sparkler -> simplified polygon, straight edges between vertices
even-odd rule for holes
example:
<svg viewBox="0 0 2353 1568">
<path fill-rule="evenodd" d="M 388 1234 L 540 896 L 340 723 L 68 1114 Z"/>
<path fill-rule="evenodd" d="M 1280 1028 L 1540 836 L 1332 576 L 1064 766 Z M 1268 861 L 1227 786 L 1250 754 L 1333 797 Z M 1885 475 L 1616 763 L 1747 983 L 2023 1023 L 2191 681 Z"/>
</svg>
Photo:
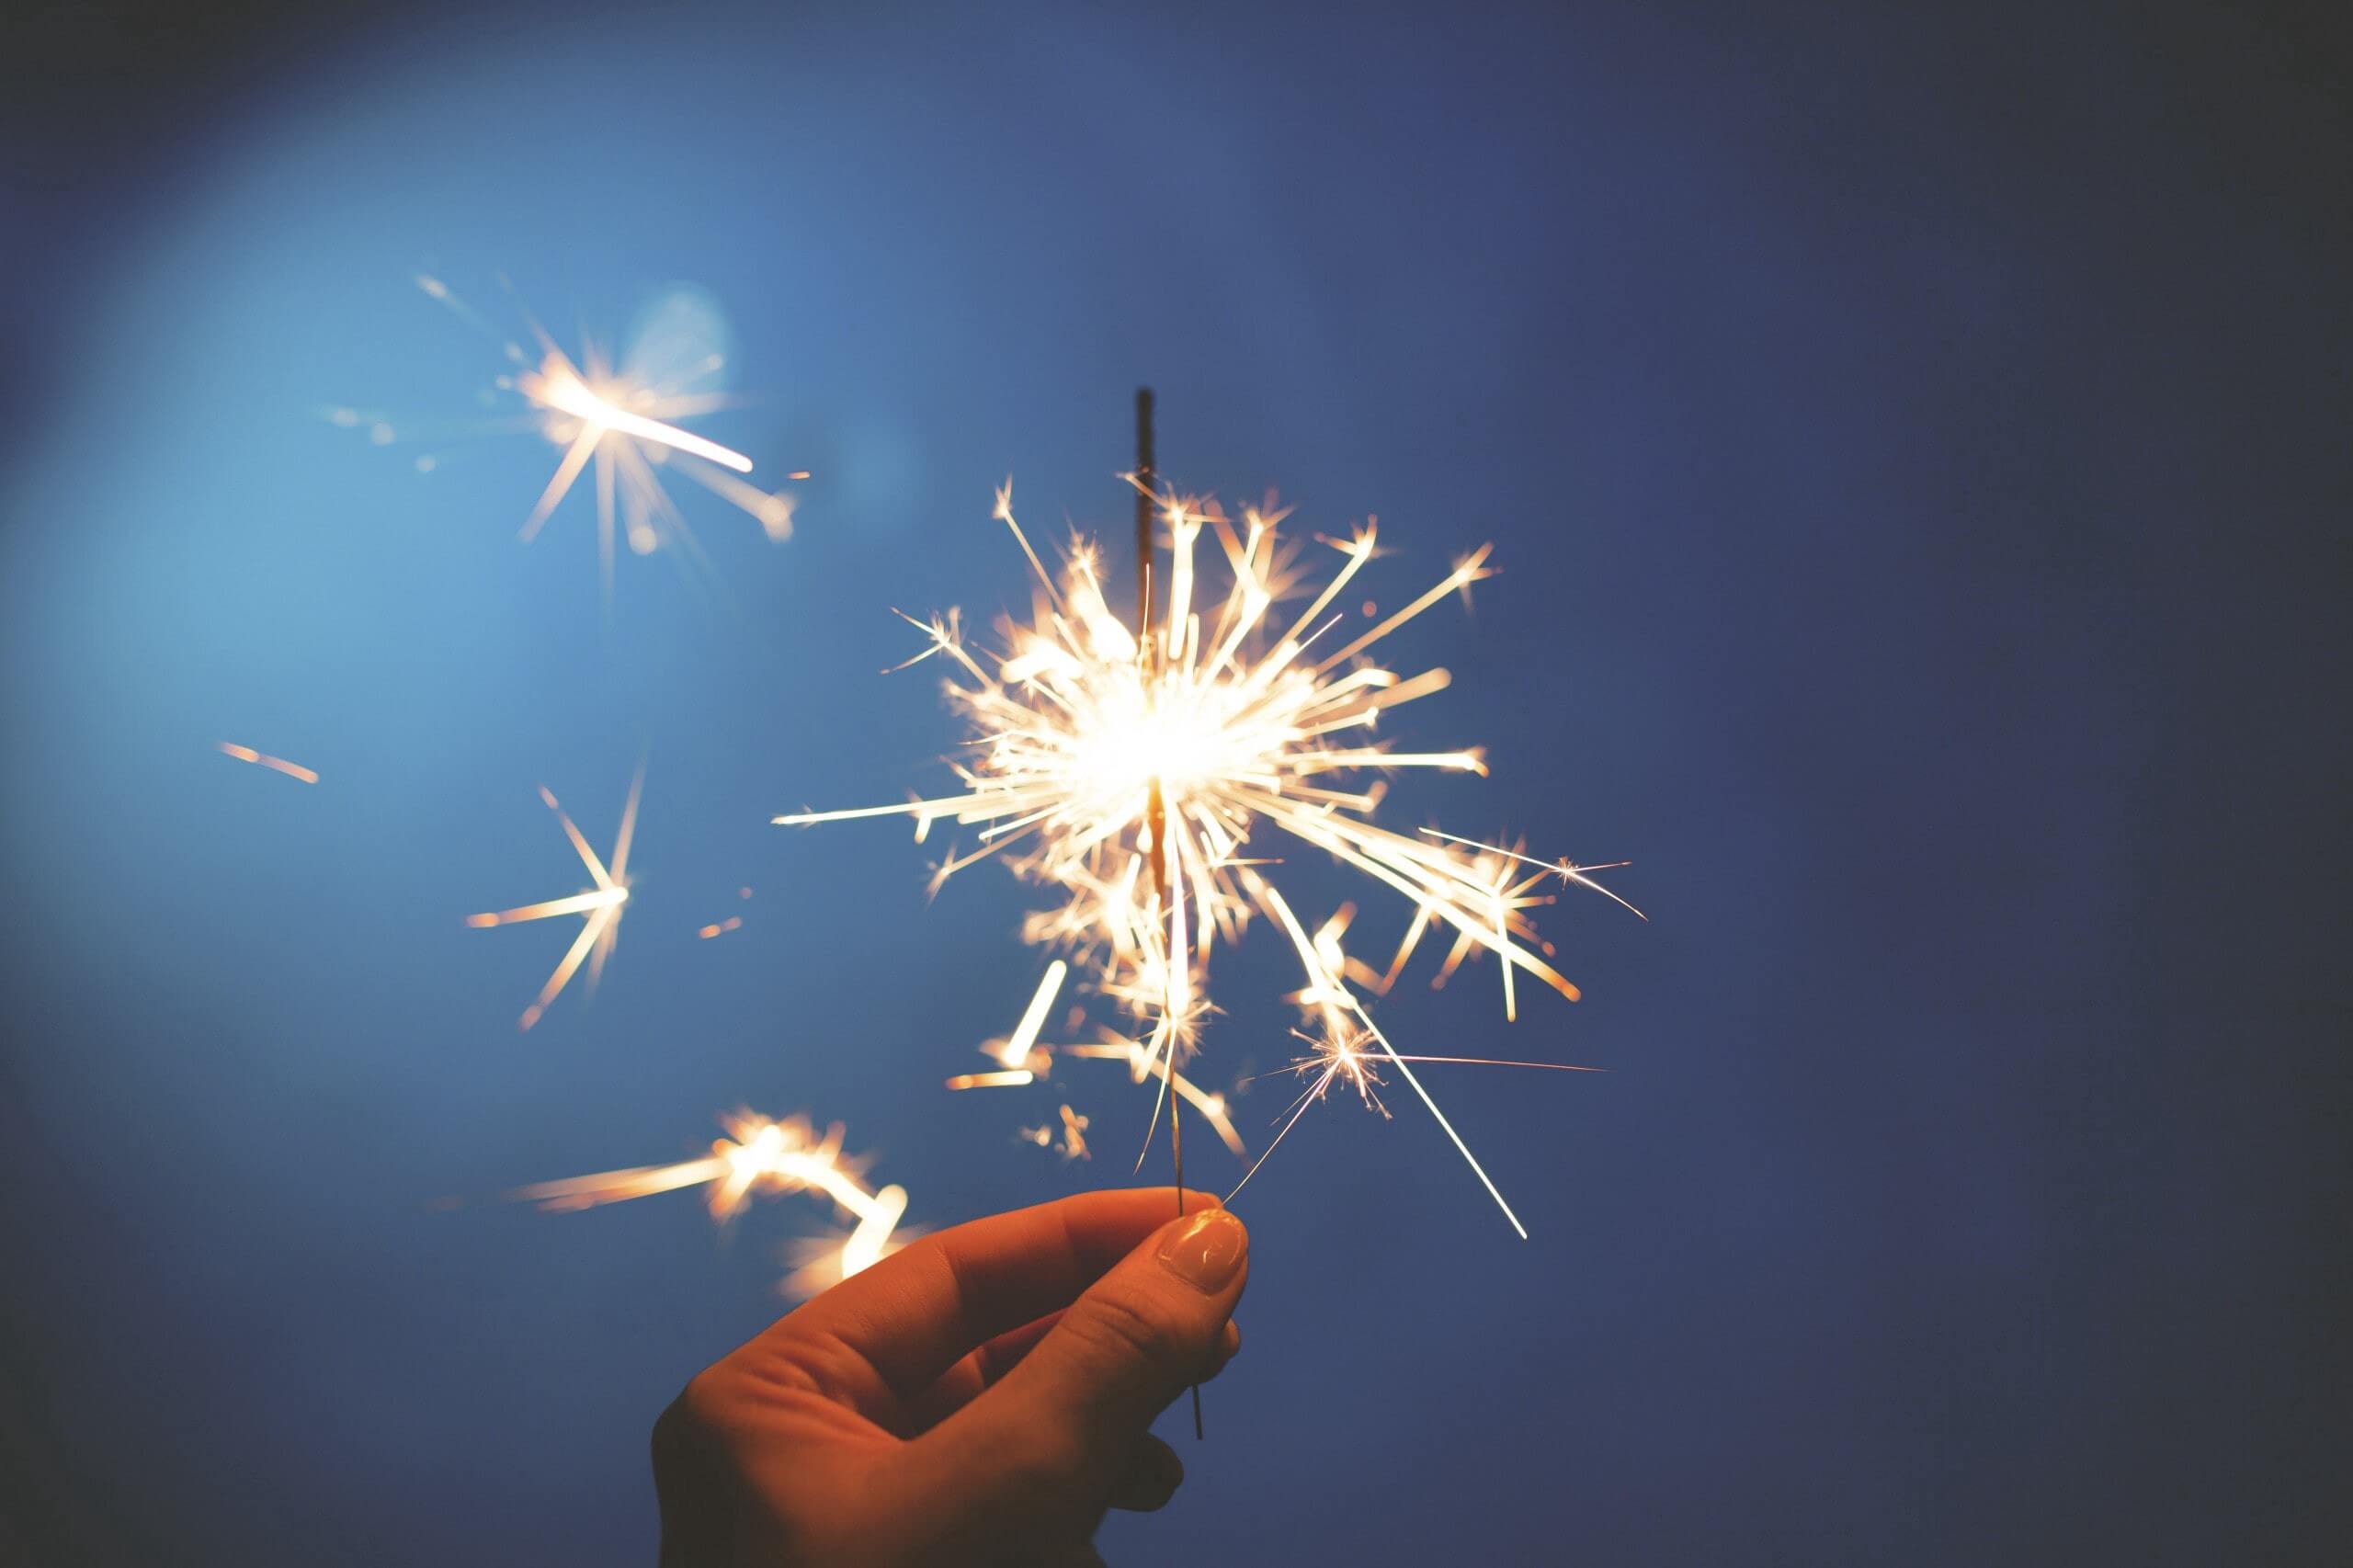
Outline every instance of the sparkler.
<svg viewBox="0 0 2353 1568">
<path fill-rule="evenodd" d="M 586 960 L 592 990 L 615 944 L 619 923 L 629 897 L 627 868 L 644 772 L 642 762 L 632 780 L 611 855 L 610 869 L 597 856 L 552 793 L 541 785 L 540 797 L 553 812 L 593 880 L 594 887 L 574 895 L 503 911 L 466 915 L 467 926 L 483 928 L 575 914 L 583 915 L 584 926 L 534 1001 L 520 1016 L 519 1028 L 530 1029 Z"/>
<path fill-rule="evenodd" d="M 1060 578 L 1048 572 L 1013 511 L 1010 481 L 998 491 L 993 516 L 1010 531 L 1034 574 L 1031 619 L 1001 621 L 998 650 L 968 649 L 954 614 L 918 623 L 928 642 L 908 664 L 937 656 L 949 668 L 943 689 L 971 730 L 957 792 L 895 804 L 778 816 L 779 825 L 889 816 L 912 817 L 919 843 L 942 820 L 978 829 L 978 846 L 941 863 L 934 883 L 992 855 L 1062 897 L 1024 922 L 1027 939 L 1063 949 L 1090 969 L 1096 989 L 1149 1027 L 1136 1049 L 1175 1119 L 1178 1067 L 1197 1048 L 1213 948 L 1237 940 L 1256 914 L 1289 935 L 1306 980 L 1300 995 L 1324 1047 L 1353 1061 L 1373 1047 L 1415 1091 L 1519 1235 L 1527 1231 L 1402 1056 L 1374 1025 L 1347 979 L 1384 993 L 1428 932 L 1453 937 L 1440 981 L 1483 951 L 1499 960 L 1506 1018 L 1518 1017 L 1517 977 L 1525 973 L 1573 1001 L 1578 989 L 1554 969 L 1528 914 L 1548 877 L 1591 885 L 1586 869 L 1446 835 L 1400 834 L 1372 821 L 1386 784 L 1357 776 L 1404 767 L 1484 774 L 1479 750 L 1403 752 L 1371 738 L 1382 715 L 1450 684 L 1442 666 L 1403 678 L 1363 655 L 1439 601 L 1492 574 L 1485 546 L 1372 629 L 1326 651 L 1344 615 L 1327 612 L 1377 551 L 1372 520 L 1345 540 L 1323 539 L 1339 564 L 1312 593 L 1299 550 L 1277 533 L 1286 513 L 1268 505 L 1231 519 L 1216 503 L 1162 490 L 1144 472 L 1130 477 L 1172 545 L 1167 590 L 1156 610 L 1149 586 L 1133 631 L 1108 610 L 1094 547 L 1074 539 Z M 1386 971 L 1349 966 L 1334 930 L 1322 951 L 1263 869 L 1278 863 L 1252 850 L 1286 842 L 1320 850 L 1408 901 L 1414 915 Z M 1229 579 L 1222 597 L 1208 597 L 1199 558 L 1204 538 L 1213 540 Z M 1034 1062 L 1006 1061 L 1002 1074 L 972 1074 L 971 1085 L 1035 1078 Z M 1273 618 L 1276 605 L 1304 595 L 1310 601 L 1294 618 Z"/>
<path fill-rule="evenodd" d="M 642 333 L 618 367 L 594 344 L 584 343 L 576 362 L 526 312 L 531 347 L 501 333 L 435 277 L 420 274 L 415 279 L 422 291 L 498 344 L 509 368 L 494 381 L 496 391 L 519 396 L 527 410 L 492 428 L 539 433 L 563 451 L 557 466 L 522 525 L 520 538 L 531 541 L 592 463 L 598 518 L 600 580 L 605 604 L 611 601 L 616 520 L 631 551 L 643 556 L 672 544 L 705 571 L 709 561 L 660 478 L 664 472 L 682 474 L 756 519 L 771 541 L 790 536 L 796 497 L 766 491 L 742 478 L 755 467 L 749 457 L 683 428 L 678 422 L 729 406 L 731 400 L 712 384 L 725 366 L 715 316 L 687 296 L 672 296 L 672 308 L 655 317 L 656 329 Z M 340 407 L 328 417 L 348 427 L 366 426 L 378 444 L 388 444 L 400 435 L 391 421 Z M 434 467 L 431 456 L 419 459 L 420 469 Z"/>
<path fill-rule="evenodd" d="M 838 1246 L 822 1243 L 805 1252 L 801 1268 L 784 1281 L 788 1293 L 811 1295 L 866 1268 L 904 1244 L 892 1238 L 909 1201 L 905 1189 L 894 1184 L 873 1189 L 863 1181 L 865 1162 L 843 1156 L 844 1128 L 836 1122 L 820 1139 L 805 1116 L 771 1119 L 745 1109 L 721 1119 L 729 1135 L 713 1142 L 709 1155 L 669 1165 L 635 1167 L 525 1187 L 510 1195 L 551 1210 L 573 1210 L 699 1186 L 710 1187 L 707 1201 L 713 1219 L 723 1223 L 740 1212 L 752 1199 L 805 1191 L 827 1197 L 853 1227 Z"/>
<path fill-rule="evenodd" d="M 234 744 L 222 742 L 216 744 L 217 749 L 228 756 L 273 770 L 307 784 L 316 784 L 320 776 L 311 768 Z"/>
</svg>

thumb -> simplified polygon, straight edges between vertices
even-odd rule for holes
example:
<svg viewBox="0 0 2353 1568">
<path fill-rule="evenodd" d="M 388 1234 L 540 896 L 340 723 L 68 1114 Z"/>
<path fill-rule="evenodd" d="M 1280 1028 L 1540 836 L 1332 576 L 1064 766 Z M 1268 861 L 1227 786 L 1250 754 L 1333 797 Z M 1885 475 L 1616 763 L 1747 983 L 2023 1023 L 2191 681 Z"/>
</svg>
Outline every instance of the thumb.
<svg viewBox="0 0 2353 1568">
<path fill-rule="evenodd" d="M 1171 1221 L 1145 1240 L 1079 1297 L 1033 1350 L 995 1387 L 930 1435 L 961 1452 L 959 1469 L 973 1465 L 1013 1492 L 1098 1508 L 1132 1462 L 1138 1441 L 1160 1412 L 1211 1368 L 1247 1277 L 1247 1233 L 1241 1221 L 1222 1208 L 1208 1208 Z"/>
</svg>

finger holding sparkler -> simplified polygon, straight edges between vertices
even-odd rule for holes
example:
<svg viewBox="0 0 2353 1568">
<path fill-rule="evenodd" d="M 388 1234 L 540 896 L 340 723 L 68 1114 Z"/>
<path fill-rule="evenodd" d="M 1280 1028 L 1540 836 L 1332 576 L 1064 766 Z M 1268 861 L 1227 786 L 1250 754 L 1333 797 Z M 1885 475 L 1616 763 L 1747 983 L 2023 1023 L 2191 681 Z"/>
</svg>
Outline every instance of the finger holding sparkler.
<svg viewBox="0 0 2353 1568">
<path fill-rule="evenodd" d="M 1240 1344 L 1233 1316 L 1246 1282 L 1249 1244 L 1239 1221 L 1213 1207 L 1169 1221 L 1169 1188 L 1097 1192 L 970 1222 L 923 1238 L 790 1313 L 697 1377 L 656 1425 L 653 1446 L 667 1558 L 696 1562 L 731 1540 L 841 1541 L 843 1556 L 879 1562 L 1073 1562 L 1092 1559 L 1088 1543 L 1108 1507 L 1158 1508 L 1182 1482 L 1182 1466 L 1148 1428 L 1183 1387 L 1219 1373 Z"/>
</svg>

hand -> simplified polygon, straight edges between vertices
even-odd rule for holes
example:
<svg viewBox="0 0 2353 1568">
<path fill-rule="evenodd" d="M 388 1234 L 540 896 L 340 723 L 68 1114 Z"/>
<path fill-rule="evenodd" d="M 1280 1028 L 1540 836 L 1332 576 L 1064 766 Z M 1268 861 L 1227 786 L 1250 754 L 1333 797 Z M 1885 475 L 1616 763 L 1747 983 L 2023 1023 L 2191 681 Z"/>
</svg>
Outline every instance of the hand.
<svg viewBox="0 0 2353 1568">
<path fill-rule="evenodd" d="M 1180 1221 L 1173 1188 L 1096 1192 L 967 1223 L 919 1240 L 808 1302 L 697 1377 L 655 1425 L 653 1455 L 662 1517 L 664 1568 L 744 1564 L 1099 1563 L 1088 1543 L 1107 1507 L 1155 1510 L 1172 1496 L 1184 1473 L 1175 1452 L 1147 1431 L 1154 1417 L 1189 1386 L 1214 1376 L 1239 1346 L 1231 1315 L 1247 1279 L 1247 1233 L 1211 1199 L 1194 1196 Z"/>
</svg>

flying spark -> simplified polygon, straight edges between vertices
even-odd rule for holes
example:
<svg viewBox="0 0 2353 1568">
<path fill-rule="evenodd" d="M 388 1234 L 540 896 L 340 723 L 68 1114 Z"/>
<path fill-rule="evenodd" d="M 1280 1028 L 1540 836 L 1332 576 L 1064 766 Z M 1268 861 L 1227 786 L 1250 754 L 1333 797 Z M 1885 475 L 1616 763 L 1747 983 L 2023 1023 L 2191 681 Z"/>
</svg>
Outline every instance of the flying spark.
<svg viewBox="0 0 2353 1568">
<path fill-rule="evenodd" d="M 743 1109 L 721 1119 L 729 1135 L 713 1142 L 709 1155 L 674 1165 L 630 1168 L 525 1187 L 510 1195 L 551 1210 L 573 1210 L 699 1186 L 709 1186 L 708 1205 L 715 1221 L 729 1221 L 753 1199 L 804 1191 L 826 1197 L 853 1227 L 837 1246 L 824 1243 L 805 1250 L 803 1267 L 784 1282 L 789 1294 L 811 1295 L 866 1268 L 904 1244 L 892 1239 L 909 1201 L 905 1189 L 893 1184 L 875 1189 L 864 1182 L 864 1163 L 842 1155 L 844 1130 L 837 1122 L 820 1139 L 806 1117 L 776 1120 Z"/>
<path fill-rule="evenodd" d="M 954 613 L 918 623 L 928 642 L 909 664 L 937 656 L 949 669 L 943 689 L 971 731 L 956 793 L 888 805 L 777 816 L 781 825 L 883 816 L 912 816 L 918 842 L 941 820 L 976 830 L 977 846 L 941 863 L 934 883 L 991 855 L 1062 897 L 1024 922 L 1025 938 L 1066 951 L 1089 969 L 1094 988 L 1146 1024 L 1137 1075 L 1179 1094 L 1174 1069 L 1198 1048 L 1212 949 L 1238 939 L 1255 914 L 1289 934 L 1307 981 L 1299 997 L 1326 1029 L 1374 1046 L 1413 1087 L 1517 1230 L 1526 1232 L 1478 1163 L 1345 983 L 1351 973 L 1376 994 L 1388 990 L 1425 934 L 1443 930 L 1452 943 L 1439 980 L 1482 951 L 1498 959 L 1506 1018 L 1518 1017 L 1517 976 L 1527 975 L 1574 1001 L 1578 989 L 1554 969 L 1527 911 L 1552 899 L 1536 891 L 1552 875 L 1585 882 L 1581 869 L 1540 862 L 1531 877 L 1517 850 L 1389 830 L 1373 821 L 1390 769 L 1485 773 L 1479 750 L 1401 751 L 1373 737 L 1383 713 L 1448 687 L 1443 667 L 1402 677 L 1364 655 L 1435 604 L 1493 574 L 1483 546 L 1412 601 L 1339 646 L 1337 599 L 1377 551 L 1371 521 L 1345 540 L 1323 540 L 1339 564 L 1312 593 L 1299 547 L 1278 537 L 1282 510 L 1247 507 L 1236 523 L 1216 503 L 1163 494 L 1152 497 L 1171 546 L 1171 570 L 1150 624 L 1134 631 L 1108 609 L 1094 548 L 1074 540 L 1059 580 L 1048 572 L 1016 518 L 1008 482 L 995 505 L 1034 574 L 1029 621 L 1001 620 L 997 650 L 968 649 Z M 1386 971 L 1330 963 L 1264 870 L 1283 841 L 1320 850 L 1405 899 L 1413 916 Z M 1204 538 L 1213 540 L 1228 577 L 1222 598 L 1206 596 L 1197 559 Z M 1033 1081 L 1038 1064 L 1002 1059 L 1001 1072 L 969 1075 L 952 1087 Z M 1275 606 L 1305 596 L 1296 617 L 1274 618 Z"/>
<path fill-rule="evenodd" d="M 271 769 L 307 784 L 316 784 L 320 776 L 311 768 L 234 744 L 222 742 L 216 744 L 218 750 L 228 756 Z"/>
<path fill-rule="evenodd" d="M 593 472 L 597 501 L 600 577 L 605 603 L 611 600 L 616 529 L 636 555 L 670 547 L 705 572 L 710 562 L 661 480 L 664 473 L 680 473 L 755 518 L 769 540 L 782 541 L 791 534 L 796 498 L 789 493 L 766 491 L 742 478 L 754 469 L 750 457 L 683 428 L 682 422 L 731 406 L 733 400 L 717 388 L 727 363 L 723 326 L 710 303 L 688 290 L 663 298 L 617 366 L 594 344 L 585 342 L 575 360 L 525 312 L 531 347 L 503 334 L 435 277 L 418 275 L 418 289 L 497 344 L 508 368 L 493 382 L 496 394 L 520 400 L 521 410 L 490 425 L 489 433 L 526 431 L 538 433 L 562 451 L 556 467 L 521 527 L 521 539 L 532 540 L 584 474 Z M 348 427 L 366 427 L 376 444 L 389 444 L 407 432 L 382 416 L 336 407 L 329 419 Z M 420 470 L 430 471 L 438 460 L 431 455 L 417 460 Z"/>
<path fill-rule="evenodd" d="M 629 897 L 627 869 L 643 778 L 642 763 L 633 778 L 613 848 L 609 869 L 596 854 L 551 791 L 542 785 L 540 797 L 556 815 L 566 835 L 590 874 L 594 886 L 574 895 L 502 911 L 466 915 L 467 926 L 482 928 L 577 914 L 584 917 L 583 928 L 531 1005 L 520 1015 L 519 1028 L 529 1031 L 586 960 L 592 990 L 616 942 L 618 926 Z"/>
<path fill-rule="evenodd" d="M 1058 1107 L 1061 1130 L 1058 1142 L 1055 1128 L 1050 1124 L 1019 1130 L 1018 1139 L 1040 1148 L 1058 1149 L 1064 1162 L 1092 1159 L 1085 1133 L 1091 1119 L 1076 1112 L 1067 1104 Z"/>
</svg>

